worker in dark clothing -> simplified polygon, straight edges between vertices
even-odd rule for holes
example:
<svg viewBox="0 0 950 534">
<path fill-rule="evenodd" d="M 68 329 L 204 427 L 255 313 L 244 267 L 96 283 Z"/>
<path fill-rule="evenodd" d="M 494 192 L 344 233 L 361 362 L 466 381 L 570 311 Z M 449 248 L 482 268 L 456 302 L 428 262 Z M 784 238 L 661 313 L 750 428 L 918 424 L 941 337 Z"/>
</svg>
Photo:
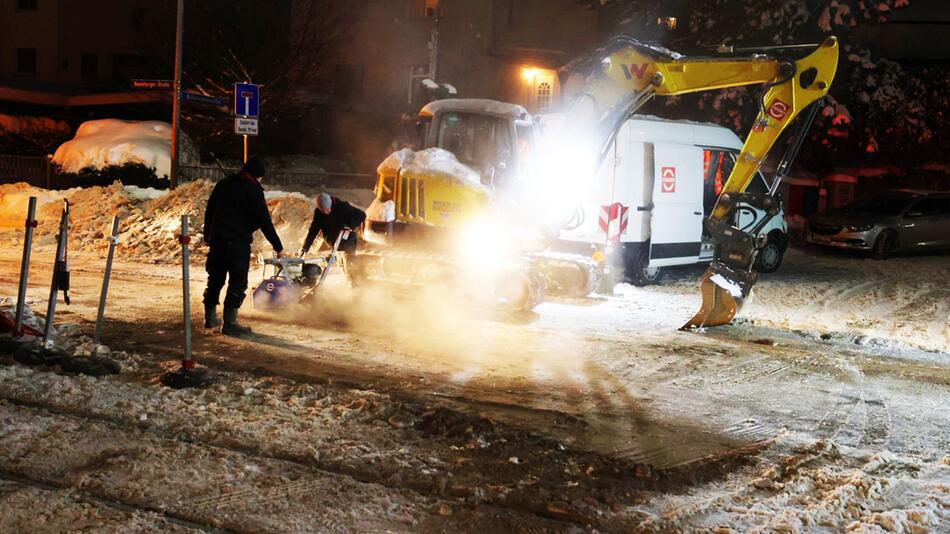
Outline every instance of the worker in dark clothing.
<svg viewBox="0 0 950 534">
<path fill-rule="evenodd" d="M 254 232 L 260 229 L 272 246 L 278 257 L 282 255 L 283 247 L 271 219 L 260 182 L 265 172 L 262 163 L 254 156 L 246 161 L 241 172 L 227 177 L 216 184 L 208 200 L 204 223 L 204 239 L 210 248 L 206 265 L 208 284 L 204 293 L 205 317 L 205 328 L 215 328 L 219 323 L 215 314 L 220 294 L 227 278 L 228 286 L 225 296 L 222 334 L 238 336 L 250 333 L 250 329 L 237 323 L 237 312 L 244 299 L 247 286 L 252 241 Z"/>
<path fill-rule="evenodd" d="M 341 231 L 345 229 L 351 230 L 348 236 L 340 242 L 339 251 L 343 252 L 343 264 L 345 272 L 350 276 L 357 245 L 357 239 L 354 230 L 365 220 L 366 216 L 365 212 L 347 202 L 323 192 L 316 199 L 317 206 L 314 212 L 314 216 L 304 243 L 298 254 L 301 257 L 308 252 L 318 234 L 322 233 L 324 241 L 332 247 Z"/>
</svg>

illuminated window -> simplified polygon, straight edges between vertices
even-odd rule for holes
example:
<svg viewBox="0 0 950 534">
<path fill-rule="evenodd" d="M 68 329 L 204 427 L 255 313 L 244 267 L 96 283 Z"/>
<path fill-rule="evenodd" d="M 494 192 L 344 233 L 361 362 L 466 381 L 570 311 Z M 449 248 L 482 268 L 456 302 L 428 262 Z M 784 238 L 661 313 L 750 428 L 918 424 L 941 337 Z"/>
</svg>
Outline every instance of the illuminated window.
<svg viewBox="0 0 950 534">
<path fill-rule="evenodd" d="M 552 100 L 552 87 L 550 83 L 546 82 L 540 82 L 537 87 L 537 107 L 539 112 L 546 110 L 551 106 Z"/>
</svg>

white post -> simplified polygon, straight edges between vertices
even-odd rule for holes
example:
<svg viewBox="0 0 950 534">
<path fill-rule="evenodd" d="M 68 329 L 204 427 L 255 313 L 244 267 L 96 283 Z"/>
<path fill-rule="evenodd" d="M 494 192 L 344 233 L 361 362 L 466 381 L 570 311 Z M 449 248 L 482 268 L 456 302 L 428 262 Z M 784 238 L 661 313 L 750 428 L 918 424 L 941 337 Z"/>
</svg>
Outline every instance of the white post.
<svg viewBox="0 0 950 534">
<path fill-rule="evenodd" d="M 98 347 L 100 343 L 102 325 L 113 261 L 115 248 L 118 242 L 119 215 L 114 215 L 112 223 L 111 235 L 109 238 L 109 246 L 100 297 L 93 339 L 93 343 Z"/>
<path fill-rule="evenodd" d="M 189 215 L 181 215 L 181 234 L 179 238 L 182 248 L 182 276 L 183 298 L 184 348 L 184 356 L 182 362 L 182 368 L 187 369 L 192 369 L 195 365 L 192 357 L 191 342 L 190 301 L 189 247 L 190 240 L 189 231 Z"/>
</svg>

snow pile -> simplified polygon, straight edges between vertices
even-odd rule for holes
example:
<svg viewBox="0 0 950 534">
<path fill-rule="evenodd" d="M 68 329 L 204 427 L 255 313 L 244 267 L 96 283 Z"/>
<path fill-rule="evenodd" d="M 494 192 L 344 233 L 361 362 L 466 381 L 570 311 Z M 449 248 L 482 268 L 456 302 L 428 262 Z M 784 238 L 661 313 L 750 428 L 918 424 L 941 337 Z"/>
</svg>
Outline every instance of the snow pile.
<svg viewBox="0 0 950 534">
<path fill-rule="evenodd" d="M 54 154 L 53 161 L 62 167 L 63 171 L 76 173 L 87 167 L 100 168 L 111 165 L 121 165 L 129 163 L 140 163 L 154 169 L 158 177 L 168 176 L 170 171 L 171 135 L 172 129 L 170 124 L 160 121 L 130 121 L 114 119 L 102 119 L 84 122 L 76 132 L 75 138 L 61 145 Z M 182 135 L 182 161 L 186 163 L 196 161 L 196 151 L 186 137 Z"/>
<path fill-rule="evenodd" d="M 401 170 L 418 175 L 425 174 L 436 174 L 454 181 L 458 184 L 483 190 L 480 173 L 468 166 L 458 161 L 453 153 L 440 148 L 431 148 L 416 152 L 406 148 L 390 154 L 378 167 L 377 173 L 395 175 Z"/>
<path fill-rule="evenodd" d="M 47 191 L 22 183 L 0 185 L 0 241 L 21 242 L 29 196 L 37 197 L 37 228 L 34 234 L 34 250 L 54 246 L 64 199 L 69 199 L 71 212 L 70 221 L 69 250 L 89 251 L 104 254 L 107 249 L 112 217 L 117 214 L 120 218 L 119 244 L 116 249 L 117 258 L 152 263 L 180 263 L 181 249 L 176 237 L 181 231 L 181 216 L 187 214 L 192 237 L 191 254 L 200 258 L 208 252 L 202 234 L 206 203 L 215 183 L 199 180 L 183 184 L 172 191 L 121 185 L 118 181 L 107 187 L 76 188 L 62 191 Z M 312 217 L 314 206 L 312 199 L 298 192 L 266 191 L 265 196 L 276 229 L 288 251 L 302 245 Z M 269 254 L 272 250 L 269 244 L 258 231 L 252 245 L 252 252 Z"/>
<path fill-rule="evenodd" d="M 22 117 L 12 116 L 0 113 L 0 135 L 9 133 L 16 134 L 22 134 L 43 132 L 47 132 L 63 134 L 69 134 L 71 130 L 68 124 L 64 121 L 58 121 L 45 117 Z"/>
</svg>

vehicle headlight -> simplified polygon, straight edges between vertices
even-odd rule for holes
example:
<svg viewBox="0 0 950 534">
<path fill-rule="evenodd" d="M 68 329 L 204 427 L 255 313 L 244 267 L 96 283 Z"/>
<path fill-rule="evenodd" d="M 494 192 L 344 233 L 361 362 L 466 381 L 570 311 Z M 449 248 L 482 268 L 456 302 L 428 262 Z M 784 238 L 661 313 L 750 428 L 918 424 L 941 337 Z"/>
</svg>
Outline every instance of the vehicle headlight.
<svg viewBox="0 0 950 534">
<path fill-rule="evenodd" d="M 862 232 L 871 230 L 875 226 L 872 224 L 865 224 L 861 225 L 848 225 L 848 230 L 855 232 Z"/>
</svg>

